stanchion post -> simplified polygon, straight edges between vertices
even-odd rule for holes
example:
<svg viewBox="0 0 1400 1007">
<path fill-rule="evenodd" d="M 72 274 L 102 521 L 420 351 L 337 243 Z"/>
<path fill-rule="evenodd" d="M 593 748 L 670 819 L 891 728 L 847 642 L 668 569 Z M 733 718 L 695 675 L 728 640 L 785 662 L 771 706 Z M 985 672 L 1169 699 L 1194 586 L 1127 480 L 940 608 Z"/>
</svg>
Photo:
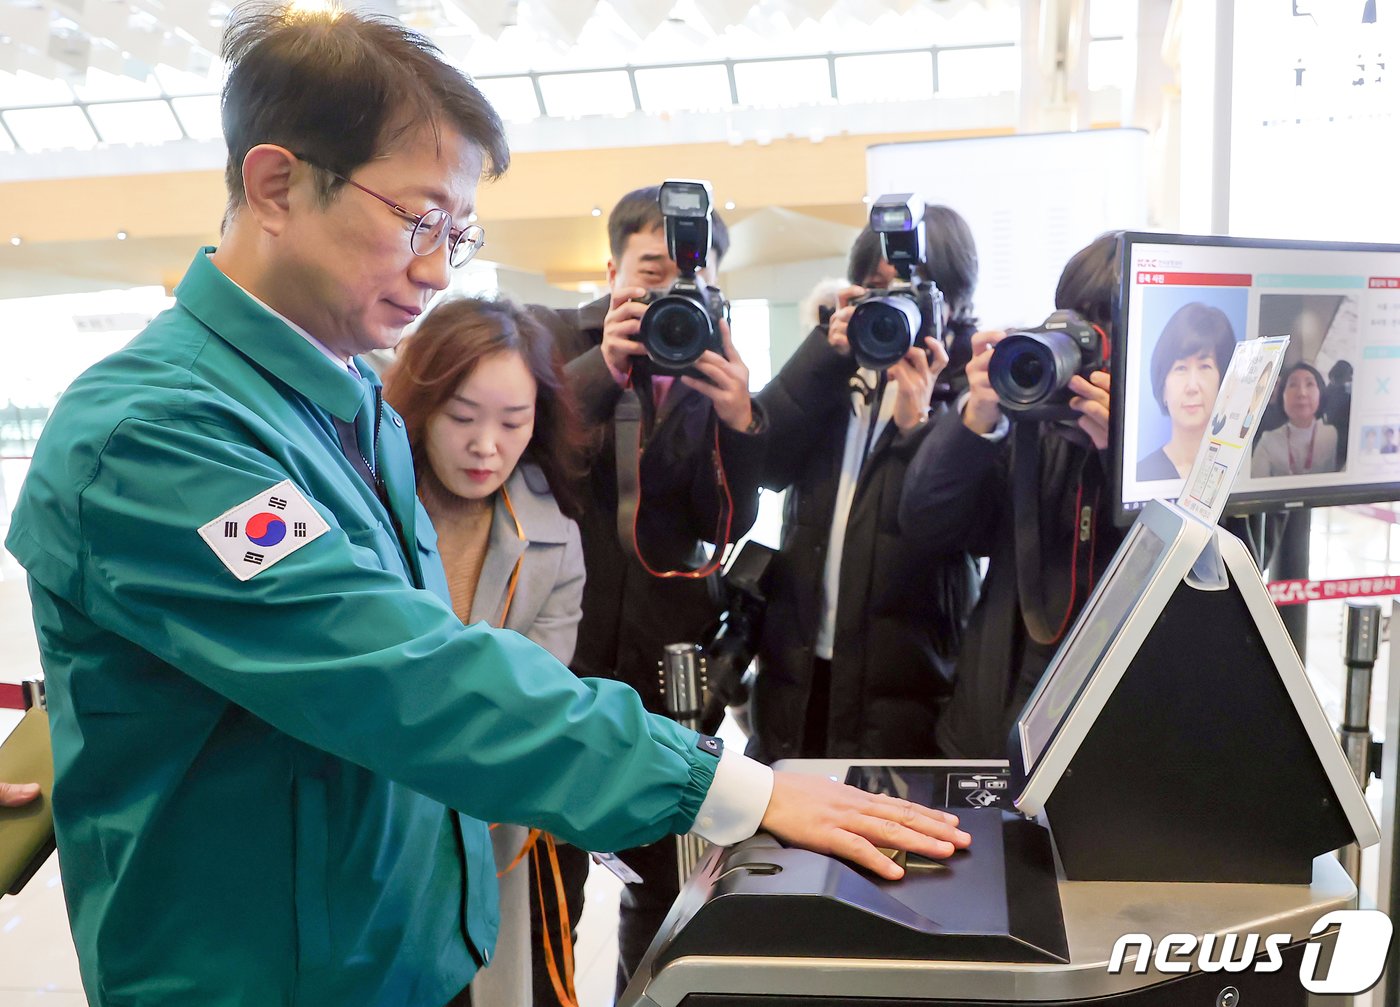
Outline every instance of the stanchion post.
<svg viewBox="0 0 1400 1007">
<path fill-rule="evenodd" d="M 664 657 L 660 664 L 660 682 L 668 716 L 684 726 L 698 731 L 708 689 L 705 664 L 700 647 L 693 643 L 676 643 L 664 646 Z M 705 842 L 697 836 L 688 834 L 676 837 L 678 878 L 680 887 L 684 886 L 704 852 Z"/>
<path fill-rule="evenodd" d="M 1380 608 L 1377 604 L 1348 601 L 1345 608 L 1344 657 L 1347 673 L 1344 713 L 1339 736 L 1342 749 L 1363 792 L 1367 787 L 1372 770 L 1372 736 L 1369 722 L 1372 687 L 1372 673 L 1376 662 L 1381 631 Z M 1354 843 L 1339 851 L 1339 857 L 1354 883 L 1360 886 L 1360 851 Z"/>
</svg>

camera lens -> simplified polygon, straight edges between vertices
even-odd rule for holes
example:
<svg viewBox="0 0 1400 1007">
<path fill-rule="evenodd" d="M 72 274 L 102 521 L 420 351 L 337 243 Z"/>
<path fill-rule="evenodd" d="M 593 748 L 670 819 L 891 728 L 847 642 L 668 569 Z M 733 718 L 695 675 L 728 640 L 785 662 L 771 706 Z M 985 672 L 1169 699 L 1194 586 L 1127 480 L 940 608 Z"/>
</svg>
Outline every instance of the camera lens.
<svg viewBox="0 0 1400 1007">
<path fill-rule="evenodd" d="M 669 295 L 660 298 L 649 306 L 641 321 L 640 340 L 646 348 L 649 356 L 662 370 L 681 370 L 695 364 L 711 342 L 712 323 L 706 311 L 698 304 L 686 297 Z"/>
<path fill-rule="evenodd" d="M 1046 405 L 1066 387 L 1081 365 L 1081 351 L 1073 339 L 1060 332 L 1016 332 L 1008 335 L 996 346 L 989 363 L 989 381 L 1003 408 L 1014 411 L 1023 411 Z"/>
<path fill-rule="evenodd" d="M 847 336 L 854 358 L 860 366 L 876 370 L 884 370 L 896 363 L 912 348 L 916 336 L 922 327 L 922 314 L 917 304 L 912 298 L 904 296 L 874 297 L 857 305 L 848 323 Z"/>
</svg>

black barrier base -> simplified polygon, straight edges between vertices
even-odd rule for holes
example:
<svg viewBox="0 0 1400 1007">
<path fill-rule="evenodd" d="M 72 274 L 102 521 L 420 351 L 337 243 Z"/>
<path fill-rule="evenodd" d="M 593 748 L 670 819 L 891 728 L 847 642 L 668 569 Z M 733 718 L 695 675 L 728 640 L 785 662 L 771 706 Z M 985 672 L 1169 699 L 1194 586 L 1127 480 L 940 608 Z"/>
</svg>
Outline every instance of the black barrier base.
<svg viewBox="0 0 1400 1007">
<path fill-rule="evenodd" d="M 909 864 L 903 880 L 890 883 L 830 857 L 785 847 L 766 835 L 747 841 L 711 860 L 707 899 L 661 952 L 654 966 L 658 972 L 669 962 L 690 955 L 752 957 L 853 958 L 1067 963 L 1068 951 L 1049 836 L 1038 824 L 993 808 L 960 810 L 961 827 L 973 836 L 972 848 L 945 860 Z"/>
<path fill-rule="evenodd" d="M 1090 880 L 1310 884 L 1315 857 L 1353 842 L 1353 831 L 1236 582 L 1224 591 L 1203 591 L 1180 583 L 1044 805 L 1067 880 Z"/>
</svg>

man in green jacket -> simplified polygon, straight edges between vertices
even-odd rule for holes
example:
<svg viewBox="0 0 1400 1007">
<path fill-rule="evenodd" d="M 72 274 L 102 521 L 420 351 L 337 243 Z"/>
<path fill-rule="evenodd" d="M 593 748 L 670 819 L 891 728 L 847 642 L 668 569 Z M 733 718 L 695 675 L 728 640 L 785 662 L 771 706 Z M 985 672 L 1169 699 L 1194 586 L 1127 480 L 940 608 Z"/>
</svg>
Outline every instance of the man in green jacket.
<svg viewBox="0 0 1400 1007">
<path fill-rule="evenodd" d="M 891 878 L 900 872 L 870 841 L 939 857 L 968 842 L 952 819 L 816 778 L 770 772 L 642 708 L 634 692 L 615 682 L 580 680 L 520 636 L 461 624 L 452 613 L 430 523 L 418 504 L 407 438 L 357 354 L 389 346 L 483 241 L 470 218 L 478 177 L 503 171 L 509 159 L 499 119 L 474 87 L 419 36 L 391 22 L 348 14 L 295 15 L 262 11 L 237 15 L 225 44 L 229 207 L 220 248 L 199 251 L 168 312 L 65 391 L 37 449 L 6 543 L 27 570 L 47 682 L 57 778 L 53 801 L 65 889 L 86 992 L 94 1007 L 250 1005 L 442 1007 L 489 961 L 496 925 L 496 888 L 485 820 L 535 824 L 587 848 L 626 848 L 690 829 L 718 843 L 739 841 L 760 826 L 794 843 L 845 856 Z"/>
</svg>

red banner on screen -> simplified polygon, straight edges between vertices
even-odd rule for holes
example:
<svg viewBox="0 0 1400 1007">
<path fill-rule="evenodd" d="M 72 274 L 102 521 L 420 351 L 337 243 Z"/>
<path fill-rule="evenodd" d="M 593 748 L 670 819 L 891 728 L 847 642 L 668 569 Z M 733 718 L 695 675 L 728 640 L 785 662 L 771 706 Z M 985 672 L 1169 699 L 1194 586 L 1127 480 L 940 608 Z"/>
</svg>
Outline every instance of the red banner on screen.
<svg viewBox="0 0 1400 1007">
<path fill-rule="evenodd" d="M 1152 270 L 1137 270 L 1136 275 L 1137 285 L 1152 286 L 1205 286 L 1228 287 L 1250 287 L 1252 283 L 1252 274 L 1229 274 L 1182 272 L 1168 272 Z"/>
<path fill-rule="evenodd" d="M 1400 277 L 1369 277 L 1367 286 L 1371 289 L 1400 289 Z"/>
</svg>

